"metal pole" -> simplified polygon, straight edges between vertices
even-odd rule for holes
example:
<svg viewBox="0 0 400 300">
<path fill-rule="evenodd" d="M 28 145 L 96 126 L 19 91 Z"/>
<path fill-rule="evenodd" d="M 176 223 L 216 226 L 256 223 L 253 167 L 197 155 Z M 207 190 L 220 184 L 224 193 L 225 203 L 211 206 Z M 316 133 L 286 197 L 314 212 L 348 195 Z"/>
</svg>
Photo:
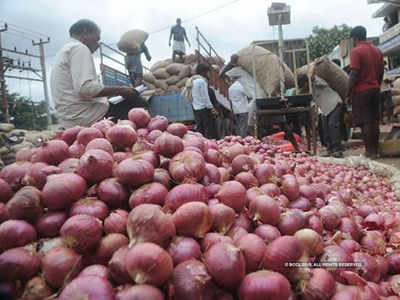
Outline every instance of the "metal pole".
<svg viewBox="0 0 400 300">
<path fill-rule="evenodd" d="M 279 15 L 279 23 L 278 27 L 279 35 L 279 47 L 280 67 L 280 84 L 281 94 L 281 98 L 283 101 L 285 94 L 285 77 L 283 51 L 284 46 L 283 43 L 283 38 L 282 19 L 282 15 Z"/>
<path fill-rule="evenodd" d="M 1 32 L 6 31 L 8 27 L 6 23 L 4 28 L 0 29 L 0 79 L 2 94 L 2 100 L 3 120 L 5 123 L 9 123 L 8 104 L 6 89 L 5 74 L 6 68 L 4 67 L 3 56 L 1 38 Z"/>
</svg>

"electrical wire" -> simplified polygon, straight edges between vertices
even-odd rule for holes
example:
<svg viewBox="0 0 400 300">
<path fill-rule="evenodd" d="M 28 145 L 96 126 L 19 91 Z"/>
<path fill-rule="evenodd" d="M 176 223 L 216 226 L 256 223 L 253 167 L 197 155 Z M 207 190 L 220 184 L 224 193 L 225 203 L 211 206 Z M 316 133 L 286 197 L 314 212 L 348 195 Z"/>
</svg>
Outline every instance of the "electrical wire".
<svg viewBox="0 0 400 300">
<path fill-rule="evenodd" d="M 31 41 L 32 41 L 32 39 L 27 37 L 20 34 L 15 33 L 13 32 L 9 32 L 8 30 L 3 32 L 1 33 L 3 33 L 11 35 L 16 37 L 25 39 Z"/>
<path fill-rule="evenodd" d="M 16 27 L 16 28 L 21 30 L 28 31 L 36 35 L 40 38 L 42 35 L 42 37 L 46 37 L 47 39 L 47 36 L 42 33 L 33 30 L 23 26 L 14 24 L 13 23 L 9 23 L 3 20 L 0 20 L 1 22 L 6 23 L 7 23 L 8 26 Z"/>
</svg>

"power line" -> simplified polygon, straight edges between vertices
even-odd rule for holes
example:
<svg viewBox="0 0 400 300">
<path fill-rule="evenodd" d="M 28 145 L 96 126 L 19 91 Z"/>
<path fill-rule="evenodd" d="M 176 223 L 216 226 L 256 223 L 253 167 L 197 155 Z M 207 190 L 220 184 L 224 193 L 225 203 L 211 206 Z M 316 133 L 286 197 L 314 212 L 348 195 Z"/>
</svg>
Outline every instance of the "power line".
<svg viewBox="0 0 400 300">
<path fill-rule="evenodd" d="M 20 34 L 15 33 L 7 31 L 3 33 L 14 36 L 20 38 L 26 39 L 30 41 L 33 39 L 31 38 L 29 38 Z"/>
<path fill-rule="evenodd" d="M 0 20 L 2 22 L 6 23 L 10 26 L 17 27 L 15 28 L 31 32 L 32 33 L 36 34 L 43 37 L 47 37 L 47 36 L 37 31 L 35 31 L 29 28 L 23 26 L 10 23 L 7 22 L 3 20 Z"/>
</svg>

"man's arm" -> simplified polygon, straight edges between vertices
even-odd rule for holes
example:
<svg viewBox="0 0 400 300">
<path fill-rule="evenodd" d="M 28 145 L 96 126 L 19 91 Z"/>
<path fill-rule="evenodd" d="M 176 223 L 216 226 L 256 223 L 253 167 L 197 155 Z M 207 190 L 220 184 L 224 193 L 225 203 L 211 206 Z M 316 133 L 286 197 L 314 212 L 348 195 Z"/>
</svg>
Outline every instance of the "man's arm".
<svg viewBox="0 0 400 300">
<path fill-rule="evenodd" d="M 189 46 L 190 48 L 191 46 L 186 34 L 186 30 L 184 28 L 184 37 L 187 42 Z"/>
<path fill-rule="evenodd" d="M 144 43 L 143 45 L 144 53 L 146 57 L 147 60 L 150 61 L 151 61 L 152 58 L 148 49 L 146 45 Z"/>
<path fill-rule="evenodd" d="M 128 100 L 133 100 L 137 98 L 138 94 L 136 90 L 126 86 L 105 86 L 98 94 L 93 97 L 108 97 L 121 96 Z"/>
<path fill-rule="evenodd" d="M 171 46 L 171 41 L 173 34 L 173 29 L 171 28 L 169 39 L 169 46 Z"/>
</svg>

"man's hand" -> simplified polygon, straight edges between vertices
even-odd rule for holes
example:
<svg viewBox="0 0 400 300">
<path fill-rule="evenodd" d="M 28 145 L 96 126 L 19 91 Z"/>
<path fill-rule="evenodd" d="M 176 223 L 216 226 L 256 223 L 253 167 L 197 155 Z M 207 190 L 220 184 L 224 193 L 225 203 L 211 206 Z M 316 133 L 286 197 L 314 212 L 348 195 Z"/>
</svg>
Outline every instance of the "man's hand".
<svg viewBox="0 0 400 300">
<path fill-rule="evenodd" d="M 149 61 L 151 61 L 152 57 L 150 55 L 145 58 Z"/>
<path fill-rule="evenodd" d="M 219 115 L 218 114 L 218 113 L 214 107 L 210 109 L 211 113 L 215 116 Z"/>
<path fill-rule="evenodd" d="M 171 46 L 171 41 L 169 41 L 169 46 Z"/>
<path fill-rule="evenodd" d="M 119 95 L 123 97 L 125 99 L 129 100 L 133 100 L 137 98 L 138 94 L 138 92 L 136 90 L 129 87 L 122 86 Z"/>
<path fill-rule="evenodd" d="M 345 105 L 348 107 L 350 107 L 352 103 L 350 95 L 349 97 L 348 95 L 345 99 Z"/>
</svg>

